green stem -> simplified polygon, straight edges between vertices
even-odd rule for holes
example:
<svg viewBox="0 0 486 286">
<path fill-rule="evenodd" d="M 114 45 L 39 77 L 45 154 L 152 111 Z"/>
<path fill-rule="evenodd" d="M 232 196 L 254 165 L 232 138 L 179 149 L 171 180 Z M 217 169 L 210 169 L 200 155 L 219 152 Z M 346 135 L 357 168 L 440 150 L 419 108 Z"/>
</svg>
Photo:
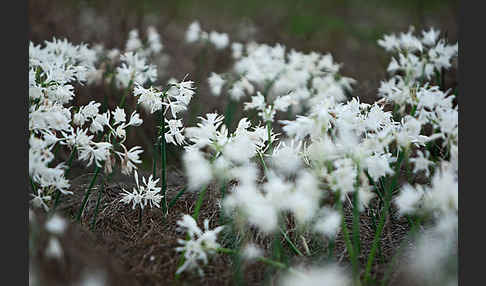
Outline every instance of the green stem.
<svg viewBox="0 0 486 286">
<path fill-rule="evenodd" d="M 335 243 L 334 239 L 330 239 L 328 245 L 328 257 L 330 260 L 333 256 L 334 249 L 335 245 Z"/>
<path fill-rule="evenodd" d="M 193 217 L 197 222 L 197 220 L 199 216 L 200 209 L 202 205 L 202 203 L 204 199 L 205 194 L 207 190 L 207 187 L 205 187 L 200 191 L 198 199 L 196 203 L 196 206 L 194 212 Z"/>
<path fill-rule="evenodd" d="M 256 260 L 267 264 L 273 266 L 277 268 L 285 269 L 289 268 L 288 266 L 280 262 L 264 257 L 261 256 L 256 258 Z M 238 252 L 234 250 L 226 248 L 217 248 L 216 251 L 227 254 L 237 254 Z"/>
<path fill-rule="evenodd" d="M 270 153 L 272 153 L 273 149 L 272 145 L 271 128 L 271 122 L 269 121 L 267 121 L 266 125 L 267 125 L 268 141 L 268 146 L 269 146 L 268 148 Z"/>
<path fill-rule="evenodd" d="M 264 174 L 268 174 L 268 170 L 265 162 L 263 156 L 263 154 L 259 152 L 257 152 L 259 156 L 261 162 L 264 169 Z"/>
<path fill-rule="evenodd" d="M 96 166 L 95 172 L 93 177 L 83 199 L 82 204 L 78 212 L 76 219 L 77 222 L 79 222 L 81 218 L 81 216 L 87 203 L 88 198 L 91 192 L 91 190 L 93 186 L 97 176 L 101 169 L 101 167 Z"/>
<path fill-rule="evenodd" d="M 183 189 L 179 191 L 175 197 L 170 201 L 168 205 L 168 209 L 169 209 L 174 206 L 176 202 L 179 198 L 186 190 L 186 188 L 183 188 Z"/>
<path fill-rule="evenodd" d="M 230 129 L 233 117 L 234 112 L 236 105 L 236 101 L 235 101 L 230 97 L 228 100 L 228 101 L 225 112 L 225 119 L 224 123 L 230 132 Z"/>
<path fill-rule="evenodd" d="M 301 256 L 305 256 L 302 253 L 295 245 L 290 239 L 285 232 L 281 229 L 280 230 L 281 234 L 282 234 L 287 242 L 290 246 L 293 251 L 298 255 Z"/>
<path fill-rule="evenodd" d="M 119 104 L 120 109 L 121 108 L 123 108 L 125 104 L 126 98 L 130 90 L 133 83 L 133 79 L 131 80 L 130 80 L 128 85 L 126 89 L 125 89 Z"/>
<path fill-rule="evenodd" d="M 272 258 L 277 261 L 281 261 L 282 259 L 282 252 L 281 233 L 279 232 L 275 232 L 273 236 L 272 247 Z M 281 215 L 279 215 L 278 222 L 279 225 L 281 225 L 282 219 Z"/>
<path fill-rule="evenodd" d="M 353 229 L 352 233 L 353 239 L 353 248 L 356 255 L 360 254 L 360 232 L 359 234 L 360 228 L 360 223 L 359 202 L 359 191 L 356 189 L 353 195 Z"/>
<path fill-rule="evenodd" d="M 160 140 L 161 168 L 162 168 L 161 172 L 162 190 L 163 197 L 162 200 L 162 209 L 165 215 L 166 213 L 167 215 L 167 204 L 166 193 L 167 189 L 166 174 L 166 153 L 165 124 L 165 116 L 163 115 L 163 111 L 160 111 L 160 122 L 161 126 L 160 134 L 161 132 Z"/>
<path fill-rule="evenodd" d="M 349 234 L 346 224 L 345 219 L 344 211 L 342 203 L 340 196 L 340 192 L 338 192 L 337 195 L 337 206 L 338 210 L 341 214 L 342 220 L 341 224 L 341 228 L 343 233 L 343 237 L 345 242 L 346 249 L 350 257 L 352 265 L 353 271 L 353 277 L 356 277 L 357 273 L 356 272 L 358 267 L 357 263 L 357 259 Z"/>
<path fill-rule="evenodd" d="M 414 116 L 417 108 L 417 105 L 413 105 L 410 115 L 413 116 Z"/>
<path fill-rule="evenodd" d="M 33 178 L 29 176 L 29 178 L 32 188 L 32 190 L 35 196 L 37 193 L 37 187 L 32 179 Z"/>
<path fill-rule="evenodd" d="M 221 195 L 221 201 L 223 201 L 225 197 L 226 193 L 226 186 L 227 184 L 225 180 L 222 180 L 221 184 L 222 184 L 220 189 Z M 219 219 L 220 220 L 220 224 L 224 224 L 225 217 L 224 214 L 223 204 L 221 204 Z"/>
<path fill-rule="evenodd" d="M 101 200 L 104 190 L 104 186 L 103 182 L 101 182 L 101 186 L 99 192 L 98 191 L 98 196 L 96 205 L 94 213 L 91 224 L 91 229 L 93 232 L 96 221 L 100 204 Z"/>
</svg>

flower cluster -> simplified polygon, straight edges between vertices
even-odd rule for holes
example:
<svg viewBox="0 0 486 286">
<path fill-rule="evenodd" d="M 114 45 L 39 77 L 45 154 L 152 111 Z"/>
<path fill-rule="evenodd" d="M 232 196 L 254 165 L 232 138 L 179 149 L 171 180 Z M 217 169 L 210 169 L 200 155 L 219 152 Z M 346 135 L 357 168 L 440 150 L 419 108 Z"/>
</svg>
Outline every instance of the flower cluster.
<svg viewBox="0 0 486 286">
<path fill-rule="evenodd" d="M 141 85 L 137 83 L 134 88 L 133 95 L 138 98 L 137 102 L 149 112 L 154 113 L 158 111 L 163 112 L 164 120 L 167 112 L 173 118 L 167 121 L 168 127 L 168 131 L 164 130 L 164 135 L 166 142 L 178 145 L 183 145 L 185 141 L 183 134 L 184 129 L 183 127 L 182 120 L 177 118 L 178 113 L 186 110 L 192 98 L 195 93 L 193 85 L 194 81 L 188 81 L 184 80 L 180 82 L 175 81 L 170 81 L 168 89 L 165 91 L 160 91 L 152 86 L 148 88 L 145 88 Z"/>
<path fill-rule="evenodd" d="M 142 151 L 138 145 L 128 150 L 124 144 L 126 137 L 126 129 L 131 126 L 135 127 L 140 126 L 143 122 L 138 113 L 133 112 L 128 120 L 124 109 L 118 107 L 112 111 L 101 112 L 101 103 L 91 101 L 85 105 L 75 107 L 70 106 L 75 95 L 73 84 L 86 82 L 88 73 L 96 72 L 95 65 L 97 61 L 96 52 L 85 45 L 75 46 L 65 40 L 61 41 L 55 39 L 51 42 L 47 41 L 44 47 L 30 45 L 29 70 L 29 130 L 30 134 L 29 145 L 29 172 L 35 191 L 33 202 L 36 206 L 41 206 L 48 210 L 47 202 L 51 200 L 53 191 L 70 194 L 69 190 L 70 185 L 64 174 L 69 166 L 64 162 L 52 167 L 52 163 L 55 158 L 54 150 L 64 146 L 68 147 L 72 154 L 89 166 L 94 163 L 100 169 L 105 162 L 105 173 L 111 173 L 117 157 L 119 158 L 122 172 L 127 175 L 131 173 L 141 161 L 139 156 Z"/>
<path fill-rule="evenodd" d="M 453 60 L 457 58 L 458 52 L 458 44 L 452 45 L 448 45 L 445 39 L 439 37 L 441 32 L 432 29 L 422 32 L 422 37 L 416 37 L 413 33 L 414 30 L 412 26 L 407 33 L 402 33 L 398 36 L 393 34 L 384 36 L 384 38 L 379 40 L 378 44 L 395 55 L 389 64 L 387 71 L 393 75 L 389 80 L 381 82 L 378 95 L 399 105 L 403 108 L 407 104 L 416 105 L 415 91 L 418 85 L 425 80 L 429 80 L 435 75 L 440 75 L 445 70 L 451 68 L 453 64 Z"/>
<path fill-rule="evenodd" d="M 228 130 L 222 121 L 224 117 L 215 113 L 208 113 L 205 118 L 200 117 L 201 121 L 196 127 L 189 127 L 185 129 L 185 134 L 191 144 L 187 146 L 183 158 L 185 169 L 188 175 L 189 183 L 189 188 L 193 190 L 201 188 L 205 186 L 214 178 L 221 180 L 231 180 L 238 176 L 237 172 L 232 170 L 248 167 L 251 159 L 258 155 L 261 156 L 267 149 L 268 134 L 264 126 L 256 126 L 252 127 L 250 122 L 247 118 L 243 118 L 239 121 L 238 126 L 232 134 L 228 134 Z M 275 139 L 276 134 L 271 134 L 271 138 Z"/>
<path fill-rule="evenodd" d="M 229 44 L 229 36 L 225 33 L 220 33 L 215 31 L 207 32 L 201 29 L 201 27 L 198 21 L 193 21 L 189 26 L 186 32 L 185 37 L 187 43 L 194 43 L 200 41 L 208 42 L 215 46 L 216 49 L 219 50 L 225 49 Z"/>
</svg>

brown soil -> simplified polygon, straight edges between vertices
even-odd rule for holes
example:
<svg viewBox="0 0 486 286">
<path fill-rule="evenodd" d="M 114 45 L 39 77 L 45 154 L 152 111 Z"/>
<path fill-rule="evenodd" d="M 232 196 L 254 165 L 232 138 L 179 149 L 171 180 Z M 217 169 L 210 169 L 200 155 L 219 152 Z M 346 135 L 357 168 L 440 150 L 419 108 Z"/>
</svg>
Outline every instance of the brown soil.
<svg viewBox="0 0 486 286">
<path fill-rule="evenodd" d="M 197 193 L 185 191 L 165 217 L 160 209 L 146 209 L 143 213 L 141 226 L 139 222 L 139 212 L 119 202 L 121 189 L 130 189 L 134 183 L 127 177 L 120 175 L 113 177 L 105 187 L 94 229 L 90 229 L 100 187 L 98 183 L 94 186 L 80 223 L 76 223 L 74 219 L 93 173 L 87 173 L 72 180 L 72 196 L 64 196 L 57 210 L 59 214 L 67 218 L 70 223 L 68 230 L 60 239 L 64 252 L 63 258 L 59 261 L 45 256 L 45 248 L 48 236 L 43 226 L 34 239 L 35 250 L 31 257 L 35 273 L 41 285 L 76 285 L 85 271 L 100 270 L 105 273 L 108 285 L 173 285 L 177 282 L 181 285 L 234 285 L 233 275 L 236 263 L 231 255 L 223 254 L 213 256 L 204 268 L 205 276 L 201 277 L 194 273 L 183 273 L 178 281 L 174 280 L 180 256 L 174 249 L 178 244 L 176 239 L 184 239 L 184 234 L 176 230 L 176 222 L 184 214 L 192 214 L 197 200 Z M 380 245 L 372 271 L 374 277 L 379 281 L 383 276 L 393 256 L 397 251 L 409 228 L 406 218 L 397 219 L 394 208 L 386 221 Z M 378 199 L 373 199 L 370 207 L 360 215 L 360 230 L 361 252 L 359 257 L 362 274 L 375 232 L 372 221 L 375 211 L 380 208 Z M 327 241 L 308 233 L 304 233 L 311 255 L 302 257 L 294 255 L 286 241 L 282 239 L 283 251 L 291 265 L 316 263 L 322 260 L 322 251 L 327 251 Z M 278 276 L 278 271 L 260 262 L 255 262 L 243 265 L 243 280 L 248 285 L 260 285 L 265 282 L 272 283 Z M 218 201 L 221 197 L 217 186 L 210 186 L 203 202 L 198 222 L 201 226 L 204 219 L 209 219 L 211 228 L 219 225 L 219 212 Z M 174 169 L 168 178 L 168 188 L 167 199 L 169 203 L 184 186 L 184 180 L 181 174 Z M 333 259 L 349 268 L 349 258 L 341 233 L 337 236 Z M 247 234 L 249 239 L 264 249 L 267 256 L 272 254 L 272 237 L 263 237 L 250 230 Z M 288 219 L 289 236 L 300 251 L 305 252 L 300 238 L 296 237 L 292 220 Z M 46 214 L 41 211 L 35 211 L 37 224 L 31 225 L 31 240 L 34 227 L 42 226 L 46 218 Z M 218 240 L 224 247 L 233 248 L 231 238 L 223 231 Z M 345 202 L 346 221 L 350 231 L 352 226 L 352 216 L 350 203 Z"/>
</svg>

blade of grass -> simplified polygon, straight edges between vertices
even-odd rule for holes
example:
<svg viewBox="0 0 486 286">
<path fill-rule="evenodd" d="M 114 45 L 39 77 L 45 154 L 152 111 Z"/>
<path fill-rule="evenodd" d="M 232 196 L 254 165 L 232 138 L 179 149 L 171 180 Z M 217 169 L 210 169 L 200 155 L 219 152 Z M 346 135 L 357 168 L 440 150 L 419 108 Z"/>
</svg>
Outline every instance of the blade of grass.
<svg viewBox="0 0 486 286">
<path fill-rule="evenodd" d="M 82 202 L 82 204 L 80 208 L 76 217 L 76 221 L 79 222 L 81 218 L 82 214 L 87 203 L 88 198 L 90 194 L 95 181 L 102 167 L 96 166 L 95 172 L 93 176 L 87 191 L 86 192 Z"/>
<path fill-rule="evenodd" d="M 199 195 L 193 215 L 193 217 L 197 222 L 197 220 L 199 216 L 200 209 L 202 205 L 202 203 L 204 199 L 205 194 L 207 190 L 207 187 L 205 187 L 200 191 Z"/>
<path fill-rule="evenodd" d="M 294 253 L 300 256 L 305 256 L 302 253 L 295 245 L 290 239 L 284 231 L 281 228 L 280 231 L 284 238 L 290 246 Z"/>
<path fill-rule="evenodd" d="M 161 168 L 162 168 L 161 172 L 162 192 L 163 197 L 162 200 L 162 209 L 165 215 L 167 214 L 167 205 L 166 192 L 167 188 L 166 173 L 166 150 L 165 129 L 165 115 L 164 117 L 162 110 L 159 114 L 159 118 L 161 126 L 161 131 L 160 129 L 161 134 L 160 139 Z"/>
<path fill-rule="evenodd" d="M 96 221 L 98 213 L 99 207 L 104 190 L 104 183 L 102 182 L 100 182 L 101 187 L 100 188 L 99 193 L 98 191 L 98 196 L 96 205 L 94 213 L 91 224 L 91 232 L 92 230 L 93 232 Z"/>
<path fill-rule="evenodd" d="M 172 208 L 176 203 L 177 201 L 182 195 L 186 190 L 188 188 L 182 188 L 176 195 L 169 203 L 168 205 L 168 209 Z"/>
</svg>

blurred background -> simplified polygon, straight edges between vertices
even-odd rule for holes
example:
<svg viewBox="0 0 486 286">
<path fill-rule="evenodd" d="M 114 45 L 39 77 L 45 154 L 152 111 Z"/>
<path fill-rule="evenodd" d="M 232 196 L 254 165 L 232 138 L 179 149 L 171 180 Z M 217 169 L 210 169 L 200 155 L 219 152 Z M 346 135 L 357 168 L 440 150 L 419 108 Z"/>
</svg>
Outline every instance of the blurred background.
<svg viewBox="0 0 486 286">
<path fill-rule="evenodd" d="M 35 45 L 54 38 L 66 38 L 75 45 L 84 42 L 93 45 L 99 43 L 108 49 L 115 48 L 123 50 L 130 30 L 136 28 L 143 37 L 148 26 L 154 26 L 160 34 L 163 47 L 162 55 L 154 64 L 159 65 L 159 83 L 165 83 L 171 76 L 181 80 L 187 73 L 196 83 L 197 93 L 184 120 L 186 125 L 195 125 L 198 116 L 208 112 L 224 113 L 227 97 L 215 97 L 210 95 L 207 79 L 211 72 L 221 73 L 230 69 L 232 64 L 231 49 L 206 51 L 204 63 L 200 62 L 201 46 L 185 43 L 185 32 L 190 23 L 197 19 L 205 31 L 227 32 L 231 41 L 244 42 L 253 41 L 270 44 L 280 43 L 291 49 L 307 52 L 332 53 L 335 62 L 343 64 L 340 74 L 358 80 L 352 93 L 364 102 L 376 101 L 376 92 L 380 81 L 386 78 L 386 70 L 390 57 L 376 42 L 383 34 L 406 32 L 412 24 L 418 33 L 423 29 L 433 27 L 446 34 L 449 42 L 456 42 L 458 30 L 458 0 L 390 0 L 386 1 L 372 0 L 215 0 L 189 0 L 167 1 L 145 0 L 136 1 L 120 0 L 36 0 L 29 2 L 29 38 Z M 143 114 L 145 132 L 139 133 L 129 133 L 129 146 L 141 144 L 144 149 L 144 167 L 151 168 L 152 145 L 155 132 L 153 119 L 147 114 Z M 80 89 L 78 103 L 86 103 L 91 100 L 102 101 L 105 88 L 94 87 Z M 179 166 L 179 156 L 174 155 L 183 149 L 170 145 L 168 160 L 175 167 Z M 234 123 L 243 115 L 235 113 Z M 116 100 L 110 106 L 114 108 Z"/>
</svg>

